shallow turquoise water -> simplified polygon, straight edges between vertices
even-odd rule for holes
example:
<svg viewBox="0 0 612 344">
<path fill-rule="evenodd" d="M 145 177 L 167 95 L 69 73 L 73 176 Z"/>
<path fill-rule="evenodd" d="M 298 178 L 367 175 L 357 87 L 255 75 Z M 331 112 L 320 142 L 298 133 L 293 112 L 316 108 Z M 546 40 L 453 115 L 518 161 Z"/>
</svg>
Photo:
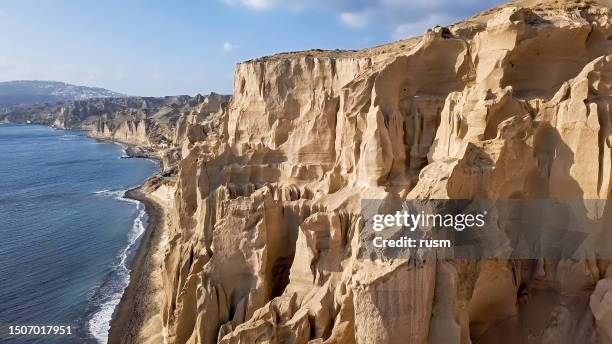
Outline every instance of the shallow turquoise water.
<svg viewBox="0 0 612 344">
<path fill-rule="evenodd" d="M 62 131 L 40 126 L 21 126 L 0 124 L 0 342 L 19 343 L 90 342 L 105 341 L 109 319 L 123 289 L 127 285 L 129 260 L 138 244 L 138 238 L 147 223 L 142 204 L 121 198 L 125 189 L 139 184 L 158 170 L 158 163 L 143 159 L 121 159 L 122 147 L 114 143 L 97 141 L 78 131 Z M 62 337 L 46 336 L 7 336 L 9 325 L 70 325 L 76 334 Z"/>
</svg>

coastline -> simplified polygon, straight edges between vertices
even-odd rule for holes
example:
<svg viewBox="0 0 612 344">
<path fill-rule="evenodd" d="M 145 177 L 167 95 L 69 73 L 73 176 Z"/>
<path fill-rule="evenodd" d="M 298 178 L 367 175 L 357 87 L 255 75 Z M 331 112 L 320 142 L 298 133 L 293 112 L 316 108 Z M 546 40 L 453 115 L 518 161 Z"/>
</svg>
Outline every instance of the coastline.
<svg viewBox="0 0 612 344">
<path fill-rule="evenodd" d="M 60 140 L 66 136 L 73 137 L 65 141 L 76 141 L 75 136 L 87 137 L 86 143 L 78 142 L 79 146 L 85 145 L 89 142 L 102 141 L 118 145 L 123 151 L 121 158 L 141 158 L 154 161 L 156 166 L 147 168 L 145 174 L 141 174 L 138 168 L 134 172 L 122 170 L 116 172 L 133 176 L 113 187 L 113 182 L 100 188 L 87 186 L 83 194 L 94 194 L 104 198 L 113 198 L 122 202 L 139 203 L 136 211 L 137 215 L 132 222 L 132 228 L 128 233 L 127 247 L 118 256 L 114 257 L 117 266 L 113 266 L 109 273 L 104 272 L 104 280 L 93 286 L 86 296 L 87 308 L 82 311 L 75 323 L 75 335 L 80 339 L 90 342 L 103 341 L 105 336 L 109 342 L 134 342 L 122 339 L 131 337 L 129 332 L 142 332 L 142 323 L 156 314 L 160 308 L 156 306 L 161 303 L 149 298 L 151 294 L 160 290 L 156 284 L 152 292 L 149 283 L 151 270 L 159 275 L 159 268 L 152 264 L 149 257 L 155 253 L 156 248 L 164 234 L 165 210 L 163 201 L 156 201 L 155 187 L 151 187 L 163 171 L 163 160 L 153 154 L 158 153 L 153 149 L 93 136 L 88 130 L 52 128 Z M 103 154 L 112 160 L 108 167 L 123 164 L 115 163 L 117 147 L 115 145 L 109 155 L 108 149 Z M 154 327 L 159 333 L 159 338 L 162 338 L 162 324 L 160 315 Z M 14 124 L 17 125 L 39 127 L 47 130 L 50 126 L 35 124 Z M 111 174 L 108 181 L 123 181 L 120 177 Z M 149 153 L 145 156 L 132 154 L 143 151 Z M 126 191 L 124 185 L 137 185 Z M 71 155 L 66 158 L 69 163 L 75 160 Z M 144 212 L 148 221 L 142 222 Z M 125 279 L 129 274 L 129 282 Z M 100 333 L 105 333 L 103 338 Z"/>
<path fill-rule="evenodd" d="M 156 308 L 158 304 L 155 299 L 155 289 L 151 285 L 152 280 L 151 275 L 157 268 L 153 255 L 155 254 L 160 243 L 165 222 L 165 214 L 163 206 L 150 197 L 144 189 L 148 181 L 142 185 L 127 191 L 124 197 L 143 202 L 148 218 L 148 222 L 130 269 L 130 281 L 123 294 L 119 303 L 116 307 L 110 322 L 110 327 L 108 339 L 108 343 L 135 343 L 140 335 L 140 330 L 144 328 L 147 321 L 153 315 L 159 312 Z M 159 336 L 162 334 L 160 321 Z"/>
<path fill-rule="evenodd" d="M 146 227 L 136 251 L 134 258 L 128 267 L 130 279 L 116 307 L 110 320 L 110 326 L 107 343 L 139 343 L 143 341 L 142 332 L 152 332 L 146 334 L 152 343 L 164 342 L 163 337 L 161 317 L 161 305 L 156 294 L 161 290 L 161 285 L 155 286 L 155 273 L 160 271 L 160 265 L 154 260 L 160 246 L 166 222 L 166 213 L 165 208 L 152 194 L 154 190 L 147 190 L 147 186 L 164 171 L 164 164 L 161 158 L 153 151 L 147 147 L 102 136 L 94 135 L 90 129 L 87 136 L 97 140 L 111 142 L 122 146 L 124 153 L 121 159 L 148 159 L 156 161 L 160 168 L 159 172 L 151 176 L 140 185 L 126 191 L 123 197 L 141 202 L 144 206 L 148 219 Z M 159 326 L 147 331 L 149 322 L 159 314 Z M 158 335 L 160 340 L 155 340 Z"/>
</svg>

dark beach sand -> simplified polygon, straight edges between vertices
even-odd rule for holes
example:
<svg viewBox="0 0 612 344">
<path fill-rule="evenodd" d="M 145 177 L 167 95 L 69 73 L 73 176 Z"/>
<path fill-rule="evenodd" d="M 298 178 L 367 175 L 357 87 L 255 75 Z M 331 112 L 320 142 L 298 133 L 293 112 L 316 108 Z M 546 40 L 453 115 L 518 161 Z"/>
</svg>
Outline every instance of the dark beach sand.
<svg viewBox="0 0 612 344">
<path fill-rule="evenodd" d="M 146 195 L 142 186 L 126 192 L 126 197 L 143 202 L 148 216 L 148 224 L 131 267 L 129 286 L 125 290 L 120 302 L 115 310 L 110 325 L 108 343 L 137 343 L 139 333 L 146 321 L 152 314 L 159 313 L 158 302 L 155 298 L 156 294 L 150 285 L 152 272 L 158 268 L 153 256 L 159 243 L 164 226 L 164 212 L 161 206 Z M 161 322 L 159 331 L 161 334 Z"/>
</svg>

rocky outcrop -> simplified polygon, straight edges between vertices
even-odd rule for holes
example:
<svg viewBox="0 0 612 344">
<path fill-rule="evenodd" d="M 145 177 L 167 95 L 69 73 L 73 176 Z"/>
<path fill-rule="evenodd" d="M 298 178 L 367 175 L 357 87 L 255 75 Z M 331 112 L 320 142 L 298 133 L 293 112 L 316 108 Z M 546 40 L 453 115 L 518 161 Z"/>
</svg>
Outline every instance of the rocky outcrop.
<svg viewBox="0 0 612 344">
<path fill-rule="evenodd" d="M 49 104 L 26 104 L 0 109 L 0 121 L 11 123 L 30 123 L 51 125 L 60 129 L 81 129 L 88 130 L 92 136 L 150 148 L 154 150 L 176 146 L 176 142 L 182 141 L 184 134 L 185 123 L 192 122 L 196 119 L 202 120 L 212 113 L 221 110 L 222 106 L 229 100 L 229 96 L 212 93 L 206 96 L 198 95 L 194 97 L 186 96 L 146 97 L 118 97 L 96 98 Z"/>
<path fill-rule="evenodd" d="M 160 148 L 171 147 L 174 140 L 175 129 L 180 131 L 181 123 L 187 118 L 201 112 L 204 117 L 210 112 L 200 111 L 201 107 L 214 108 L 218 111 L 223 103 L 227 102 L 228 97 L 213 93 L 207 96 L 198 95 L 195 97 L 181 96 L 154 98 L 144 98 L 140 97 L 126 98 L 121 101 L 117 100 L 102 100 L 98 102 L 85 101 L 72 103 L 70 107 L 62 109 L 56 120 L 56 126 L 63 127 L 67 125 L 89 129 L 92 136 L 111 139 L 125 143 Z"/>
<path fill-rule="evenodd" d="M 610 276 L 612 264 L 585 250 L 576 260 L 436 260 L 430 250 L 411 260 L 364 256 L 360 232 L 365 227 L 360 207 L 363 199 L 490 198 L 609 199 L 611 190 L 610 98 L 612 94 L 612 28 L 610 7 L 603 1 L 517 1 L 494 9 L 447 28 L 435 27 L 421 37 L 357 52 L 315 51 L 282 54 L 241 63 L 237 66 L 234 96 L 228 105 L 202 118 L 196 113 L 181 120 L 173 140 L 182 152 L 163 268 L 164 291 L 163 324 L 168 343 L 453 343 L 524 342 L 534 343 L 611 342 Z M 133 124 L 129 131 L 148 130 L 144 127 Z M 599 237 L 610 238 L 605 230 Z"/>
</svg>

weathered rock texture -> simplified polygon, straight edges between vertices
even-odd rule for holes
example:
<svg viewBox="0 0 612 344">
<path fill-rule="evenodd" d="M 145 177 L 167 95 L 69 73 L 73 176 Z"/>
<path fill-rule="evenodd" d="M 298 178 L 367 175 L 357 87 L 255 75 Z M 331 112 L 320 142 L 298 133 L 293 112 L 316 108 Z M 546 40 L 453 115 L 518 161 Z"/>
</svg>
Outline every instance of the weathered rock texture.
<svg viewBox="0 0 612 344">
<path fill-rule="evenodd" d="M 112 139 L 118 141 L 142 146 L 167 147 L 171 145 L 175 136 L 175 128 L 180 127 L 179 122 L 183 121 L 185 117 L 194 116 L 204 117 L 215 111 L 220 111 L 223 103 L 227 102 L 228 97 L 213 93 L 207 96 L 196 95 L 196 97 L 182 96 L 162 97 L 158 98 L 148 97 L 135 97 L 118 99 L 76 102 L 61 108 L 54 124 L 60 128 L 77 126 L 81 128 L 90 129 L 92 136 Z"/>
<path fill-rule="evenodd" d="M 612 29 L 609 4 L 603 1 L 518 1 L 494 9 L 447 28 L 437 27 L 420 37 L 357 52 L 317 51 L 282 54 L 241 63 L 237 66 L 234 96 L 227 108 L 204 119 L 194 116 L 182 119 L 174 139 L 182 153 L 163 272 L 165 294 L 163 320 L 168 343 L 589 343 L 612 341 L 612 263 L 583 254 L 582 260 L 562 261 L 438 261 L 425 254 L 422 260 L 369 259 L 362 256 L 360 200 L 368 198 L 579 198 L 606 199 L 611 197 L 611 169 Z"/>
</svg>

